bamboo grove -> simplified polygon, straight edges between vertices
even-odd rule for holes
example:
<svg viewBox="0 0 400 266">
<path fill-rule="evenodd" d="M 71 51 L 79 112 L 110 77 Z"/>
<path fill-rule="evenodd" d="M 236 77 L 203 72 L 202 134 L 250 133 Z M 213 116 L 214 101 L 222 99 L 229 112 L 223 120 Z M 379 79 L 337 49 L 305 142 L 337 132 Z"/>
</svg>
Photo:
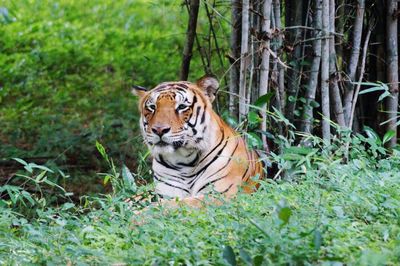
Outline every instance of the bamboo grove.
<svg viewBox="0 0 400 266">
<path fill-rule="evenodd" d="M 399 18 L 398 1 L 394 0 L 235 0 L 228 1 L 206 0 L 187 0 L 185 4 L 189 13 L 189 20 L 181 70 L 181 79 L 187 79 L 192 51 L 201 48 L 196 31 L 196 21 L 203 7 L 212 27 L 214 21 L 222 18 L 220 9 L 230 10 L 223 19 L 229 24 L 229 47 L 218 46 L 218 37 L 212 29 L 209 32 L 208 40 L 214 38 L 218 54 L 224 53 L 230 64 L 223 76 L 229 96 L 222 99 L 232 115 L 239 119 L 245 118 L 249 110 L 249 105 L 264 95 L 273 95 L 271 101 L 265 103 L 263 113 L 262 131 L 272 126 L 267 114 L 268 110 L 282 113 L 300 132 L 319 135 L 328 143 L 336 133 L 337 128 L 350 129 L 354 132 L 360 132 L 366 125 L 380 134 L 388 134 L 393 136 L 388 144 L 392 147 L 397 143 L 398 109 L 398 30 Z M 284 130 L 278 125 L 280 133 Z M 212 72 L 209 67 L 206 72 Z"/>
</svg>

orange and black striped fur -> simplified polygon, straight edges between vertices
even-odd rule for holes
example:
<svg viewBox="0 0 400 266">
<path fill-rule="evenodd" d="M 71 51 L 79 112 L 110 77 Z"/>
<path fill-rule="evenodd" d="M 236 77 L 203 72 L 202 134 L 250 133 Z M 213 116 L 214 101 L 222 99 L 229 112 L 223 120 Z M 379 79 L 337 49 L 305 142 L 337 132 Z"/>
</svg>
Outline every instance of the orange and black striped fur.
<svg viewBox="0 0 400 266">
<path fill-rule="evenodd" d="M 263 178 L 264 174 L 262 163 L 255 152 L 248 149 L 244 139 L 221 119 L 212 109 L 212 102 L 219 84 L 215 78 L 205 77 L 194 83 L 184 81 L 178 82 L 165 82 L 148 91 L 136 89 L 132 92 L 140 97 L 139 107 L 141 114 L 140 125 L 145 142 L 150 149 L 153 157 L 153 163 L 152 168 L 156 185 L 156 193 L 164 197 L 184 198 L 201 196 L 210 191 L 217 191 L 229 196 L 236 194 L 240 185 L 245 192 L 253 192 L 258 184 L 251 177 Z"/>
</svg>

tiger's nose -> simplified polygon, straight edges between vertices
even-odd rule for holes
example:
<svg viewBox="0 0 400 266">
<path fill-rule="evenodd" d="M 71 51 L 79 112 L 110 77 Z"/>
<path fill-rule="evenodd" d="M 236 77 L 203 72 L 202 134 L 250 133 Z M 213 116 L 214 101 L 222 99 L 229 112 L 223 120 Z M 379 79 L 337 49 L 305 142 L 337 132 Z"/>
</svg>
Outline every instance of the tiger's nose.
<svg viewBox="0 0 400 266">
<path fill-rule="evenodd" d="M 167 126 L 162 126 L 156 125 L 152 127 L 152 132 L 156 134 L 161 137 L 162 136 L 170 131 L 171 127 Z"/>
</svg>

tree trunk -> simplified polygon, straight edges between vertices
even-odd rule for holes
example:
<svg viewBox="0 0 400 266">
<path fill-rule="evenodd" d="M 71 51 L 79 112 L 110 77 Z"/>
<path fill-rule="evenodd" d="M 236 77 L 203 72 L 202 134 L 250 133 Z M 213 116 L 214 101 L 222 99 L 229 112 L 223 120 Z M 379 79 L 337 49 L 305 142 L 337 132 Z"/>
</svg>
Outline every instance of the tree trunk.
<svg viewBox="0 0 400 266">
<path fill-rule="evenodd" d="M 293 45 L 293 51 L 289 59 L 290 64 L 292 68 L 288 70 L 287 93 L 288 99 L 286 107 L 286 116 L 292 123 L 294 118 L 294 113 L 296 106 L 297 97 L 299 88 L 299 79 L 301 75 L 300 70 L 300 63 L 302 50 L 302 46 L 297 43 L 301 38 L 302 34 L 301 27 L 297 27 L 297 28 L 293 30 L 293 33 L 289 35 L 289 41 L 290 45 Z M 302 26 L 303 22 L 303 0 L 295 0 L 290 2 L 290 9 L 286 11 L 289 12 L 288 19 L 288 26 L 298 26 Z"/>
<path fill-rule="evenodd" d="M 249 29 L 249 0 L 243 0 L 242 7 L 242 22 L 241 45 L 241 55 L 240 70 L 239 93 L 239 118 L 241 119 L 246 116 L 246 112 L 247 108 L 246 106 L 247 102 L 246 97 L 247 96 L 246 91 L 246 80 L 247 76 L 248 58 L 248 51 Z"/>
<path fill-rule="evenodd" d="M 395 133 L 394 137 L 390 140 L 389 145 L 390 147 L 394 147 L 397 142 L 397 128 L 396 126 L 398 113 L 399 95 L 399 90 L 398 63 L 398 18 L 397 20 L 398 12 L 397 14 L 398 2 L 395 0 L 387 0 L 387 5 L 386 24 L 387 30 L 386 34 L 387 60 L 387 80 L 389 84 L 390 93 L 392 97 L 387 97 L 388 123 L 388 130 L 393 130 Z"/>
<path fill-rule="evenodd" d="M 314 21 L 314 35 L 315 40 L 313 42 L 313 61 L 312 61 L 310 77 L 309 76 L 308 85 L 305 94 L 306 102 L 303 109 L 302 120 L 300 130 L 306 133 L 312 133 L 312 128 L 311 128 L 313 117 L 313 106 L 312 102 L 315 101 L 316 89 L 317 89 L 319 73 L 321 58 L 321 37 L 322 33 L 321 29 L 322 23 L 322 0 L 314 0 L 315 4 Z"/>
<path fill-rule="evenodd" d="M 285 68 L 279 64 L 278 63 L 278 58 L 274 58 L 274 63 L 277 67 L 277 71 L 278 71 L 276 80 L 277 84 L 276 94 L 277 96 L 278 105 L 278 109 L 281 113 L 285 108 L 285 99 L 286 97 L 284 87 L 285 86 L 284 82 Z M 278 32 L 278 35 L 275 41 L 276 43 L 276 48 L 273 50 L 275 51 L 277 56 L 279 56 L 282 48 L 283 39 L 282 37 L 282 33 L 280 32 L 282 28 L 281 23 L 281 7 L 280 0 L 273 0 L 273 6 L 276 32 Z"/>
<path fill-rule="evenodd" d="M 330 143 L 330 112 L 329 89 L 329 39 L 330 35 L 329 30 L 329 0 L 323 0 L 322 5 L 322 25 L 323 37 L 321 51 L 321 102 L 323 118 L 322 121 L 322 136 L 327 145 Z"/>
<path fill-rule="evenodd" d="M 357 14 L 355 19 L 353 32 L 352 43 L 353 47 L 352 48 L 347 74 L 348 78 L 348 81 L 346 85 L 346 89 L 344 99 L 344 110 L 345 114 L 344 115 L 346 126 L 348 126 L 350 117 L 352 102 L 354 91 L 354 84 L 356 76 L 356 72 L 359 59 L 360 52 L 360 48 L 362 36 L 363 24 L 365 5 L 365 0 L 358 0 L 357 10 Z"/>
<path fill-rule="evenodd" d="M 330 89 L 333 111 L 337 122 L 340 127 L 345 127 L 345 123 L 341 96 L 338 83 L 338 78 L 336 61 L 335 39 L 333 35 L 329 41 L 329 49 L 330 53 L 329 60 L 329 65 Z M 330 5 L 329 10 L 330 8 L 329 23 L 329 32 L 335 32 L 335 0 L 330 0 Z"/>
<path fill-rule="evenodd" d="M 344 37 L 343 37 L 345 22 L 347 17 L 345 11 L 346 0 L 338 0 L 337 7 L 337 33 L 340 33 L 340 38 L 335 36 L 336 40 L 337 44 L 338 42 L 336 53 L 337 51 L 337 67 L 339 71 L 339 72 L 343 71 L 343 47 Z"/>
<path fill-rule="evenodd" d="M 351 111 L 350 116 L 348 128 L 352 128 L 353 124 L 353 120 L 356 106 L 358 97 L 358 94 L 361 87 L 361 84 L 363 77 L 364 74 L 366 61 L 368 48 L 370 36 L 372 31 L 372 28 L 370 28 L 366 36 L 363 48 L 363 52 L 361 60 L 361 64 L 360 75 L 356 88 L 354 95 L 354 99 L 352 101 Z"/>
<path fill-rule="evenodd" d="M 187 30 L 186 39 L 183 52 L 183 56 L 181 65 L 180 78 L 182 80 L 187 80 L 188 78 L 189 71 L 190 67 L 190 63 L 192 55 L 193 46 L 196 34 L 196 30 L 198 14 L 199 10 L 199 0 L 190 0 L 190 6 L 188 26 Z"/>
<path fill-rule="evenodd" d="M 259 90 L 260 96 L 268 93 L 269 73 L 270 54 L 269 49 L 270 49 L 270 45 L 271 27 L 270 29 L 271 21 L 271 6 L 272 0 L 265 0 L 263 6 L 262 10 L 263 18 L 261 23 L 262 35 L 266 37 L 262 42 L 261 47 L 263 48 L 262 53 L 261 63 L 260 70 L 260 77 Z M 266 109 L 262 114 L 262 121 L 261 128 L 264 132 L 267 130 Z M 264 148 L 267 148 L 266 137 L 263 133 L 263 140 Z M 265 105 L 263 105 L 262 108 L 265 109 Z"/>
<path fill-rule="evenodd" d="M 240 58 L 240 49 L 241 27 L 241 0 L 231 0 L 232 7 L 231 20 L 232 29 L 231 27 L 231 56 L 233 60 L 230 71 L 229 90 L 229 110 L 232 115 L 238 118 L 238 107 L 237 96 L 239 91 L 238 89 L 240 73 L 240 66 L 239 62 Z"/>
</svg>

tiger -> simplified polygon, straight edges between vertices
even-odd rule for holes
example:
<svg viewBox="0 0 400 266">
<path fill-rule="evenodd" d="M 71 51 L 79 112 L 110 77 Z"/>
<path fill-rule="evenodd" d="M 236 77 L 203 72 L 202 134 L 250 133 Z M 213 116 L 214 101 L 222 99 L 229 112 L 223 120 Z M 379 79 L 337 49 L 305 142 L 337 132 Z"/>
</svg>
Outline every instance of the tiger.
<svg viewBox="0 0 400 266">
<path fill-rule="evenodd" d="M 203 196 L 214 191 L 230 197 L 236 194 L 241 186 L 245 193 L 250 193 L 256 190 L 259 182 L 253 178 L 262 179 L 264 175 L 263 163 L 256 152 L 248 148 L 244 139 L 240 134 L 227 125 L 223 120 L 212 108 L 212 104 L 215 99 L 219 84 L 216 78 L 208 76 L 204 76 L 194 83 L 186 81 L 163 82 L 152 89 L 148 91 L 141 87 L 135 87 L 131 92 L 139 97 L 140 127 L 143 138 L 149 149 L 152 157 L 152 169 L 155 185 L 155 193 L 162 198 L 169 198 L 182 199 Z"/>
</svg>

